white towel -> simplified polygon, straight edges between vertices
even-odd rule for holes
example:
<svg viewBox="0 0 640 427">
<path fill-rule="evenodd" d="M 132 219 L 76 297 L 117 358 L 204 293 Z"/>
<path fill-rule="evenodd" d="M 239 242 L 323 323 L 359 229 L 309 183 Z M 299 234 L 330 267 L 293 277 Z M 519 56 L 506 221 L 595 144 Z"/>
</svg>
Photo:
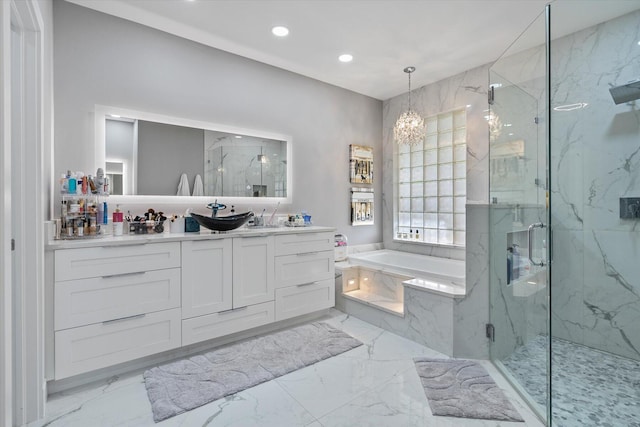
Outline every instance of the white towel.
<svg viewBox="0 0 640 427">
<path fill-rule="evenodd" d="M 192 196 L 204 196 L 203 182 L 201 176 L 197 174 L 194 181 L 194 185 L 193 189 Z"/>
<path fill-rule="evenodd" d="M 190 196 L 190 192 L 188 179 L 186 173 L 183 173 L 180 178 L 180 181 L 178 187 L 177 195 L 180 196 Z"/>
</svg>

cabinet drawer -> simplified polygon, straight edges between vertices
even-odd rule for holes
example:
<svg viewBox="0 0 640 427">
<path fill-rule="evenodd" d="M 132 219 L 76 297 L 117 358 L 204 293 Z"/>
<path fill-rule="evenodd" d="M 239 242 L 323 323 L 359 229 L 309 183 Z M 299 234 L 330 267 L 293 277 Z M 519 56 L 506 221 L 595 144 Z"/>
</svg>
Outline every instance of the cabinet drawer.
<svg viewBox="0 0 640 427">
<path fill-rule="evenodd" d="M 187 319 L 182 321 L 182 345 L 184 346 L 238 332 L 270 323 L 274 321 L 274 301 L 249 306 L 242 308 L 201 316 L 195 318 Z"/>
<path fill-rule="evenodd" d="M 332 250 L 319 252 L 303 253 L 293 255 L 279 256 L 275 258 L 275 286 L 276 288 L 313 282 L 326 279 L 334 279 L 334 252 Z"/>
<path fill-rule="evenodd" d="M 334 235 L 329 232 L 312 233 L 304 232 L 299 233 L 276 236 L 275 247 L 275 255 L 287 255 L 310 252 L 333 251 L 334 245 Z"/>
<path fill-rule="evenodd" d="M 180 267 L 180 242 L 171 242 L 169 243 L 160 243 L 120 246 L 98 247 L 79 249 L 72 249 L 56 250 L 55 255 L 55 281 L 61 281 L 85 278 L 109 276 L 127 273 Z"/>
<path fill-rule="evenodd" d="M 55 330 L 59 330 L 146 313 L 180 307 L 180 268 L 169 269 L 119 275 L 104 278 L 100 277 L 59 282 L 55 283 L 54 297 L 55 317 Z"/>
<path fill-rule="evenodd" d="M 275 300 L 275 320 L 277 321 L 314 312 L 323 309 L 335 306 L 335 283 L 334 279 L 330 279 L 308 284 L 276 289 Z"/>
<path fill-rule="evenodd" d="M 180 309 L 172 309 L 117 321 L 101 323 L 55 332 L 55 379 L 57 380 L 101 368 L 179 347 L 181 343 L 180 331 Z"/>
</svg>

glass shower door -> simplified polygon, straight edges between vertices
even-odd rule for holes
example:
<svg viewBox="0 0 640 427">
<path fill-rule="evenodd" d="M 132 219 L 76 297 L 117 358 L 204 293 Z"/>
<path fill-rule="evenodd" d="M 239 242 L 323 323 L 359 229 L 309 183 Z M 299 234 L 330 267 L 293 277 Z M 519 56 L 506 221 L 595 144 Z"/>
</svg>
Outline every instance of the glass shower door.
<svg viewBox="0 0 640 427">
<path fill-rule="evenodd" d="M 545 115 L 546 80 L 544 38 L 544 15 L 526 31 L 538 31 L 543 44 L 536 48 L 522 49 L 517 42 L 490 68 L 490 105 L 486 115 L 490 133 L 489 173 L 490 179 L 490 323 L 488 330 L 491 337 L 490 352 L 492 361 L 543 419 L 547 417 L 548 400 L 549 328 L 547 270 L 547 222 L 548 214 L 547 191 L 547 145 Z M 531 39 L 524 34 L 522 39 Z"/>
</svg>

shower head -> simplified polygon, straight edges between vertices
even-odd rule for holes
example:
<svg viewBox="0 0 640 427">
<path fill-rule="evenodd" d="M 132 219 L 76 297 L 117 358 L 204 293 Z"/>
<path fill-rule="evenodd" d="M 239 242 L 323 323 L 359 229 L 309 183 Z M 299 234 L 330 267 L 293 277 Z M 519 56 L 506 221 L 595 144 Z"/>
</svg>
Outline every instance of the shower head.
<svg viewBox="0 0 640 427">
<path fill-rule="evenodd" d="M 640 98 L 640 79 L 638 79 L 616 87 L 611 87 L 609 90 L 613 99 L 615 104 L 619 104 L 629 102 Z"/>
</svg>

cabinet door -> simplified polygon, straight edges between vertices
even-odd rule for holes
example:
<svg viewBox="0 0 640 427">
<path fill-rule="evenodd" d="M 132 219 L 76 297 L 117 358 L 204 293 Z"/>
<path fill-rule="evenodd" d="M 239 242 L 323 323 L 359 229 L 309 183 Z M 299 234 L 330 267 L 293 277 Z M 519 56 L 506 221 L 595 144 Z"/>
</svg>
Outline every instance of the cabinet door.
<svg viewBox="0 0 640 427">
<path fill-rule="evenodd" d="M 236 308 L 274 300 L 274 242 L 272 236 L 254 236 L 254 237 L 233 238 L 233 307 Z"/>
<path fill-rule="evenodd" d="M 224 239 L 193 241 L 182 241 L 182 319 L 201 315 L 214 313 L 232 308 L 232 239 Z"/>
</svg>

